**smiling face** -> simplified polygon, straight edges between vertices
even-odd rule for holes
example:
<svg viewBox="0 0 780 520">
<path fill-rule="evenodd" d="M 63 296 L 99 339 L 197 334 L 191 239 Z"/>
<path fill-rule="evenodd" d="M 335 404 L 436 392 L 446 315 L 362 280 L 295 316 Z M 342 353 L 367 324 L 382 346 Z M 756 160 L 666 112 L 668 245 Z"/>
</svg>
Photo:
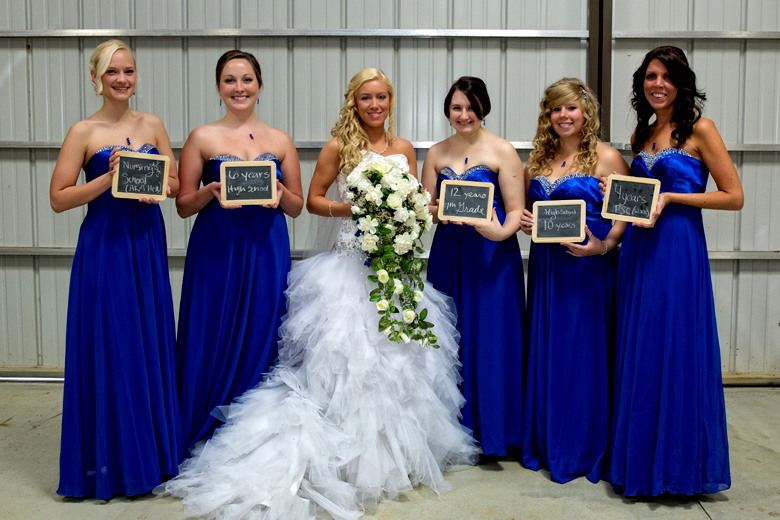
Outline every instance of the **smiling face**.
<svg viewBox="0 0 780 520">
<path fill-rule="evenodd" d="M 136 78 L 136 71 L 134 59 L 130 53 L 125 50 L 121 49 L 114 52 L 108 67 L 100 79 L 103 88 L 102 93 L 104 97 L 122 100 L 127 100 L 135 92 Z M 94 82 L 96 73 L 92 73 Z"/>
<path fill-rule="evenodd" d="M 669 77 L 669 72 L 666 66 L 658 59 L 653 59 L 648 65 L 645 74 L 643 86 L 646 99 L 652 108 L 656 111 L 672 108 L 677 95 L 678 89 L 674 84 Z"/>
<path fill-rule="evenodd" d="M 459 133 L 471 133 L 479 130 L 481 121 L 476 115 L 470 101 L 464 92 L 456 89 L 453 94 L 449 109 L 449 120 L 455 130 Z"/>
<path fill-rule="evenodd" d="M 390 96 L 387 86 L 380 78 L 364 82 L 358 89 L 355 95 L 355 104 L 359 118 L 364 125 L 370 127 L 384 127 L 385 121 L 389 114 L 390 106 Z"/>
<path fill-rule="evenodd" d="M 585 121 L 580 102 L 581 101 L 577 100 L 572 102 L 557 106 L 552 108 L 550 115 L 552 130 L 562 138 L 579 135 L 581 131 Z"/>
<path fill-rule="evenodd" d="M 234 59 L 227 62 L 221 72 L 219 86 L 219 94 L 228 108 L 235 109 L 245 109 L 254 105 L 259 93 L 259 84 L 254 70 L 250 63 L 244 59 Z"/>
</svg>

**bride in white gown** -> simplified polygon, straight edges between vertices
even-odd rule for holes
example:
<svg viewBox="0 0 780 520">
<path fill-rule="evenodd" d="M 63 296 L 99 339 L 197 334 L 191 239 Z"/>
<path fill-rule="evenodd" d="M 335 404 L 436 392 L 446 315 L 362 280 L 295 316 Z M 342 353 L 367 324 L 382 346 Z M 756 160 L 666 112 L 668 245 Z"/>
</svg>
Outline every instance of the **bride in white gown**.
<svg viewBox="0 0 780 520">
<path fill-rule="evenodd" d="M 366 278 L 371 272 L 356 236 L 344 175 L 380 154 L 417 174 L 416 161 L 411 143 L 393 135 L 394 89 L 385 75 L 379 69 L 365 69 L 351 79 L 339 120 L 318 159 L 306 204 L 311 213 L 343 218 L 333 250 L 294 264 L 289 277 L 288 312 L 281 325 L 279 362 L 261 384 L 217 412 L 225 424 L 181 466 L 180 476 L 164 485 L 164 490 L 183 498 L 188 514 L 213 518 L 298 519 L 328 514 L 336 518 L 358 518 L 365 509 L 374 509 L 378 501 L 393 499 L 422 483 L 437 492 L 449 489 L 441 470 L 475 462 L 475 441 L 458 422 L 463 399 L 458 389 L 458 338 L 452 301 L 427 284 L 421 306 L 428 309 L 427 321 L 434 322 L 439 348 L 391 342 L 379 330 L 375 304 L 368 301 L 371 285 Z M 341 202 L 325 198 L 326 190 L 335 180 Z"/>
</svg>

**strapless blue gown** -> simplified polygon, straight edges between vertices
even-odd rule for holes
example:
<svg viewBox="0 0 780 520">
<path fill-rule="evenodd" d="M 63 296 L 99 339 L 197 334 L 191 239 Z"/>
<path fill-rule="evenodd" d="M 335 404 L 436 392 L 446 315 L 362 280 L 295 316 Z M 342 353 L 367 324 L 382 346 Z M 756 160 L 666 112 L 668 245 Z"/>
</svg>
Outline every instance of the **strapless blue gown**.
<svg viewBox="0 0 780 520">
<path fill-rule="evenodd" d="M 610 479 L 616 491 L 629 496 L 642 495 L 715 493 L 730 488 L 728 445 L 719 348 L 708 254 L 700 208 L 671 203 L 664 208 L 653 229 L 628 226 L 623 242 L 618 273 L 616 371 Z M 660 179 L 662 192 L 701 193 L 705 191 L 709 171 L 706 166 L 683 150 L 670 148 L 653 155 L 643 152 L 632 162 L 631 172 L 633 176 Z"/>
<path fill-rule="evenodd" d="M 426 277 L 438 289 L 454 299 L 458 313 L 458 329 L 461 334 L 461 361 L 463 365 L 463 392 L 466 402 L 463 411 L 463 425 L 473 430 L 485 455 L 505 456 L 507 447 L 521 448 L 523 407 L 523 324 L 525 315 L 523 269 L 518 240 L 513 236 L 501 242 L 485 239 L 470 225 L 438 225 L 431 248 Z M 448 167 L 438 174 L 437 189 L 447 179 L 494 183 L 494 203 L 499 221 L 503 223 L 506 216 L 501 197 L 497 174 L 483 165 L 476 165 L 458 176 Z"/>
<path fill-rule="evenodd" d="M 87 214 L 81 226 L 71 274 L 67 319 L 65 376 L 60 463 L 59 495 L 74 497 L 93 496 L 103 500 L 119 494 L 134 495 L 146 493 L 178 471 L 181 438 L 176 380 L 175 326 L 167 257 L 165 226 L 159 207 L 131 200 L 114 198 L 108 190 L 88 204 Z M 90 181 L 106 172 L 112 147 L 104 147 L 93 155 L 85 166 L 86 180 Z M 138 151 L 144 153 L 159 153 L 148 143 Z"/>
<path fill-rule="evenodd" d="M 532 244 L 529 259 L 527 345 L 528 358 L 524 414 L 523 464 L 530 469 L 548 468 L 553 481 L 563 483 L 583 475 L 595 484 L 605 472 L 609 445 L 612 379 L 614 372 L 616 278 L 618 265 L 617 249 L 603 255 L 576 258 L 568 254 L 568 249 L 558 244 Z M 586 202 L 588 228 L 598 239 L 604 239 L 611 229 L 611 222 L 600 216 L 603 198 L 596 177 L 580 173 L 565 176 L 551 183 L 545 176 L 532 178 L 529 189 L 529 202 L 582 199 Z"/>
<path fill-rule="evenodd" d="M 229 404 L 232 400 L 257 384 L 277 356 L 278 330 L 285 311 L 285 292 L 290 265 L 290 246 L 285 216 L 281 210 L 248 205 L 238 209 L 223 209 L 217 199 L 212 199 L 198 214 L 189 239 L 183 280 L 178 333 L 178 363 L 182 429 L 185 450 L 210 434 L 217 424 L 211 413 L 216 407 Z M 220 155 L 205 162 L 202 177 L 203 186 L 219 180 L 221 162 L 242 160 L 232 155 Z M 281 178 L 280 163 L 274 154 L 263 154 L 254 160 L 271 160 L 277 163 L 277 177 Z"/>
</svg>

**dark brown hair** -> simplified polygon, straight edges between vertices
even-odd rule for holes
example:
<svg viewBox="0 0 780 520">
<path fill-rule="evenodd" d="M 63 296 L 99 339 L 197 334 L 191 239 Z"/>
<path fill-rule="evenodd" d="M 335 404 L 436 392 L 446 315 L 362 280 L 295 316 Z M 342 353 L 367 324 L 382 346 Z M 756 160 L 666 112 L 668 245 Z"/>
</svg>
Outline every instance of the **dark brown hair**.
<svg viewBox="0 0 780 520">
<path fill-rule="evenodd" d="M 242 51 L 236 49 L 225 52 L 219 59 L 216 66 L 216 82 L 217 88 L 219 88 L 221 75 L 224 68 L 229 61 L 236 59 L 244 59 L 248 61 L 253 69 L 257 78 L 260 90 L 262 88 L 263 84 L 260 65 L 255 57 L 250 53 Z"/>
<path fill-rule="evenodd" d="M 450 106 L 455 90 L 459 90 L 466 95 L 476 116 L 479 120 L 483 120 L 489 113 L 491 109 L 490 99 L 484 81 L 477 77 L 463 76 L 453 83 L 444 101 L 444 114 L 448 119 L 450 116 Z"/>
<path fill-rule="evenodd" d="M 652 60 L 657 59 L 667 68 L 670 80 L 678 90 L 674 103 L 674 109 L 672 120 L 674 126 L 671 136 L 674 146 L 680 148 L 692 134 L 694 124 L 700 119 L 706 98 L 705 94 L 696 88 L 696 77 L 690 66 L 684 53 L 680 48 L 672 46 L 662 46 L 648 52 L 640 66 L 633 75 L 633 95 L 631 101 L 633 107 L 637 115 L 637 124 L 634 134 L 634 141 L 631 149 L 638 154 L 643 148 L 650 134 L 650 120 L 654 113 L 653 109 L 647 99 L 644 90 L 644 82 L 647 68 Z"/>
</svg>

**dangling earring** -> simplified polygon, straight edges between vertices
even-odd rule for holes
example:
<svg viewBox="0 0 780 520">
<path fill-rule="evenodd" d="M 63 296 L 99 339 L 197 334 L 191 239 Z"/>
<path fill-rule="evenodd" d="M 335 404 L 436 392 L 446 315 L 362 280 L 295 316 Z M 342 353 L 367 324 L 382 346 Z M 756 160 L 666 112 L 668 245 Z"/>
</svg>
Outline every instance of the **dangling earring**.
<svg viewBox="0 0 780 520">
<path fill-rule="evenodd" d="M 257 98 L 256 103 L 256 105 L 259 105 L 259 98 Z"/>
<path fill-rule="evenodd" d="M 486 126 L 486 118 L 482 120 L 482 125 L 483 127 Z"/>
<path fill-rule="evenodd" d="M 219 105 L 222 106 L 222 98 L 220 97 Z"/>
<path fill-rule="evenodd" d="M 452 127 L 452 123 L 450 122 L 449 121 L 449 126 Z"/>
<path fill-rule="evenodd" d="M 137 95 L 136 94 L 136 93 L 134 90 L 133 96 Z"/>
</svg>

